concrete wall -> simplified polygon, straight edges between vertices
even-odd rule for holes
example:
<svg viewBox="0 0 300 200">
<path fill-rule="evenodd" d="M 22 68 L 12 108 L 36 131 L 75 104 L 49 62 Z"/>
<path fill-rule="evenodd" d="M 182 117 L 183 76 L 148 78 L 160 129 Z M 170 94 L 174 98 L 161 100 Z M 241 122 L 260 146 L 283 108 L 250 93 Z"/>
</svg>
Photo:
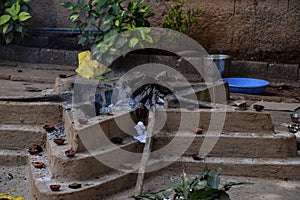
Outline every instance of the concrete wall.
<svg viewBox="0 0 300 200">
<path fill-rule="evenodd" d="M 299 60 L 298 56 L 299 52 L 298 48 L 300 45 L 300 5 L 299 0 L 200 0 L 187 0 L 187 7 L 201 7 L 205 10 L 199 17 L 201 21 L 199 25 L 191 27 L 189 34 L 207 49 L 211 53 L 218 53 L 222 52 L 229 53 L 239 58 L 251 60 L 268 59 L 284 60 L 284 62 L 297 63 Z M 33 18 L 29 21 L 31 25 L 37 27 L 72 27 L 68 20 L 69 11 L 60 6 L 61 0 L 33 0 L 30 2 L 32 9 Z M 166 0 L 162 1 L 154 0 L 145 0 L 146 4 L 151 4 L 151 9 L 156 15 L 151 21 L 153 26 L 162 26 L 163 20 L 168 11 L 169 5 L 174 3 L 177 0 Z"/>
</svg>

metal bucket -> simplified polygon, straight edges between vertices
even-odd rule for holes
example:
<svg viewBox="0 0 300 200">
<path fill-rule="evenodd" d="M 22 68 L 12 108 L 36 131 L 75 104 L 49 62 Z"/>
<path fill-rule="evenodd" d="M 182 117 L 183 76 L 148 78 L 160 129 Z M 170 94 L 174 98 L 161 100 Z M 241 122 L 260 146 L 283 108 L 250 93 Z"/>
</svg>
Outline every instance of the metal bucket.
<svg viewBox="0 0 300 200">
<path fill-rule="evenodd" d="M 211 56 L 218 69 L 222 76 L 223 77 L 229 77 L 229 70 L 231 66 L 231 56 L 227 55 L 219 54 L 212 54 Z"/>
</svg>

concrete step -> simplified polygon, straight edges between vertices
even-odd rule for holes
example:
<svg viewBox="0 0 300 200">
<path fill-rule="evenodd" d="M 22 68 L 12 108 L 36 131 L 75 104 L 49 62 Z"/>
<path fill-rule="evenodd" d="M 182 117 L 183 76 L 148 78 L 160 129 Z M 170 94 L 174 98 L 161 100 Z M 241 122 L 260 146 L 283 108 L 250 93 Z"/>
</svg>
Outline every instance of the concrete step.
<svg viewBox="0 0 300 200">
<path fill-rule="evenodd" d="M 224 157 L 234 157 L 257 158 L 276 158 L 297 157 L 297 149 L 296 138 L 293 134 L 285 132 L 279 132 L 271 134 L 267 133 L 266 134 L 260 133 L 239 133 L 237 132 L 223 133 L 219 135 L 206 133 L 201 135 L 197 135 L 191 131 L 183 131 L 168 133 L 170 132 L 162 132 L 156 135 L 153 144 L 153 150 L 158 150 L 164 148 L 167 144 L 172 143 L 172 146 L 168 144 L 167 151 L 168 154 L 172 155 L 172 151 L 175 154 L 181 153 L 185 155 L 199 154 L 203 156 Z"/>
<path fill-rule="evenodd" d="M 36 125 L 32 125 L 10 124 L 0 124 L 0 144 L 1 148 L 6 149 L 27 149 L 33 145 L 36 144 L 42 145 L 45 144 L 46 137 L 46 133 L 42 128 L 41 126 Z"/>
<path fill-rule="evenodd" d="M 136 184 L 137 174 L 139 166 L 139 163 L 133 163 L 133 166 L 129 168 L 122 166 L 117 170 L 112 170 L 104 174 L 99 175 L 89 179 L 78 179 L 75 177 L 59 177 L 55 178 L 51 171 L 51 157 L 49 164 L 49 159 L 45 153 L 41 156 L 30 156 L 30 163 L 38 161 L 46 163 L 46 167 L 41 169 L 36 169 L 31 164 L 30 169 L 30 174 L 32 193 L 33 199 L 39 200 L 66 199 L 78 200 L 83 199 L 95 200 L 104 199 L 109 195 L 116 194 L 116 193 L 126 189 L 132 187 Z M 94 166 L 88 163 L 80 169 L 82 171 L 77 173 L 83 174 L 90 171 Z M 82 184 L 82 188 L 78 189 L 72 189 L 68 188 L 68 185 L 75 182 Z M 61 184 L 61 189 L 56 192 L 51 191 L 49 187 L 52 184 Z M 156 166 L 156 169 L 161 163 L 158 159 L 153 159 L 149 161 L 149 166 Z M 150 174 L 145 176 L 149 178 Z"/>
<path fill-rule="evenodd" d="M 18 63 L 12 63 L 9 62 L 5 63 L 0 63 L 1 72 L 0 79 L 2 79 L 14 81 L 20 81 L 34 83 L 48 83 L 52 84 L 54 83 L 56 78 L 61 74 L 63 74 L 67 76 L 73 75 L 75 74 L 74 69 L 71 69 L 70 67 L 54 65 L 49 64 L 47 65 L 40 64 Z"/>
<path fill-rule="evenodd" d="M 227 112 L 221 110 L 199 109 L 192 111 L 174 109 L 168 110 L 161 110 L 156 112 L 156 122 L 155 132 L 164 131 L 170 132 L 191 130 L 196 127 L 201 127 L 204 132 L 209 131 L 221 131 L 225 133 L 242 133 L 249 134 L 247 133 L 268 134 L 272 135 L 275 133 L 270 114 L 265 112 L 243 111 L 236 111 L 231 108 L 226 111 Z M 98 146 L 100 142 L 104 142 L 103 136 L 110 138 L 115 136 L 122 137 L 128 135 L 135 135 L 136 131 L 134 128 L 135 124 L 132 118 L 132 113 L 127 111 L 113 113 L 113 116 L 104 116 L 89 118 L 90 122 L 86 125 L 82 125 L 78 124 L 78 119 L 83 115 L 77 114 L 76 110 L 72 112 L 64 112 L 64 121 L 67 134 L 70 139 L 72 147 L 78 151 L 85 151 L 87 146 L 90 148 L 94 146 Z M 222 125 L 221 120 L 223 120 L 224 125 Z"/>
<path fill-rule="evenodd" d="M 9 102 L 3 101 L 5 102 L 0 102 L 0 124 L 13 124 L 28 125 L 32 124 L 35 125 L 56 124 L 62 123 L 62 116 L 63 108 L 61 104 L 51 103 L 29 103 L 13 102 Z"/>
<path fill-rule="evenodd" d="M 166 170 L 182 171 L 183 170 L 187 173 L 201 173 L 205 169 L 213 169 L 217 167 L 222 167 L 222 175 L 246 176 L 255 177 L 259 177 L 276 178 L 290 180 L 300 180 L 300 157 L 286 158 L 285 159 L 281 158 L 236 158 L 214 157 L 207 157 L 202 161 L 195 161 L 192 157 L 184 156 L 174 162 L 165 169 Z M 165 159 L 169 162 L 173 160 L 167 159 Z"/>
<path fill-rule="evenodd" d="M 109 173 L 115 169 L 120 167 L 124 163 L 129 162 L 134 163 L 140 161 L 140 155 L 136 153 L 142 153 L 144 145 L 139 143 L 131 137 L 125 138 L 124 139 L 122 144 L 118 145 L 111 143 L 105 146 L 100 146 L 96 149 L 89 149 L 89 151 L 78 152 L 75 156 L 70 158 L 65 155 L 65 151 L 66 151 L 72 148 L 68 139 L 64 145 L 58 145 L 54 143 L 49 134 L 48 133 L 47 146 L 47 153 L 49 161 L 49 166 L 51 171 L 54 178 L 63 179 L 84 180 L 96 177 L 105 174 Z M 132 157 L 126 155 L 128 151 L 132 153 Z M 88 167 L 88 170 L 84 170 Z"/>
<path fill-rule="evenodd" d="M 23 165 L 27 165 L 28 163 L 28 153 L 22 149 L 16 149 L 18 148 L 10 149 L 2 149 L 1 147 L 0 152 L 0 166 L 10 166 Z"/>
<path fill-rule="evenodd" d="M 85 117 L 81 111 L 73 110 L 72 112 L 68 111 L 64 111 L 63 122 L 64 120 L 65 130 L 67 135 L 70 140 L 72 148 L 78 152 L 84 152 L 84 151 L 93 149 L 94 147 L 97 148 L 100 146 L 106 146 L 111 144 L 109 139 L 113 137 L 119 137 L 123 138 L 128 137 L 128 133 L 135 135 L 136 131 L 134 128 L 135 124 L 131 119 L 131 114 L 127 111 L 114 112 L 112 116 L 105 115 L 89 118 L 89 122 L 86 124 L 81 124 L 77 121 L 82 117 Z"/>
<path fill-rule="evenodd" d="M 190 157 L 184 156 L 174 160 L 174 157 L 161 157 L 162 160 L 150 160 L 149 163 L 150 168 L 157 169 L 171 171 L 174 173 L 180 173 L 184 170 L 187 174 L 196 174 L 200 173 L 207 168 L 212 169 L 218 167 L 222 167 L 222 175 L 228 175 L 243 176 L 276 178 L 288 180 L 300 180 L 300 157 L 295 158 L 277 159 L 262 159 L 240 158 L 231 158 L 209 157 L 206 158 L 202 161 L 195 161 Z M 124 172 L 116 171 L 92 179 L 80 181 L 72 179 L 64 180 L 55 179 L 48 175 L 44 175 L 41 171 L 37 173 L 35 168 L 31 167 L 32 172 L 32 181 L 33 195 L 34 199 L 73 199 L 71 200 L 88 199 L 94 200 L 101 199 L 105 199 L 106 195 L 111 195 L 130 187 L 134 186 L 137 177 L 136 173 L 139 165 L 137 164 L 131 169 Z M 48 185 L 57 183 L 61 185 L 61 190 L 57 192 L 51 192 Z M 76 190 L 68 188 L 68 184 L 73 182 L 76 182 L 82 184 L 82 188 Z M 146 174 L 146 178 L 157 175 L 157 170 Z M 169 166 L 164 168 L 158 168 L 168 163 Z"/>
</svg>

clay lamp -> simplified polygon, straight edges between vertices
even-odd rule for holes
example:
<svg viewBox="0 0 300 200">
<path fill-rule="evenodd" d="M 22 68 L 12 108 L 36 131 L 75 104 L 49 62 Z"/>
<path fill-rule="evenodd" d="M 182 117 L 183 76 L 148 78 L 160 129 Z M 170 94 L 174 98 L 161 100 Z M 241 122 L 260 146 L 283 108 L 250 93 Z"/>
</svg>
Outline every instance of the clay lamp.
<svg viewBox="0 0 300 200">
<path fill-rule="evenodd" d="M 78 189 L 82 187 L 82 185 L 78 183 L 71 183 L 71 185 L 70 183 L 68 187 L 72 189 Z"/>
<path fill-rule="evenodd" d="M 56 126 L 47 124 L 42 127 L 48 132 L 51 132 L 55 130 L 55 127 Z"/>
<path fill-rule="evenodd" d="M 202 128 L 194 128 L 192 131 L 196 134 L 198 135 L 203 133 L 203 132 Z"/>
<path fill-rule="evenodd" d="M 88 119 L 84 117 L 80 118 L 79 117 L 78 122 L 81 124 L 87 124 L 88 123 Z"/>
<path fill-rule="evenodd" d="M 45 164 L 42 162 L 34 162 L 32 163 L 35 168 L 39 168 L 39 169 L 44 167 Z"/>
<path fill-rule="evenodd" d="M 35 155 L 39 153 L 37 149 L 33 148 L 29 148 L 28 151 L 31 155 Z"/>
<path fill-rule="evenodd" d="M 127 163 L 123 163 L 122 166 L 126 169 L 132 169 L 133 165 L 132 163 L 126 162 Z"/>
<path fill-rule="evenodd" d="M 65 139 L 63 138 L 57 138 L 53 140 L 57 145 L 63 145 L 65 141 Z"/>
<path fill-rule="evenodd" d="M 110 140 L 111 142 L 115 144 L 120 144 L 118 145 L 122 144 L 123 140 L 122 138 L 118 137 L 112 137 Z"/>
<path fill-rule="evenodd" d="M 252 106 L 254 107 L 253 108 L 257 111 L 262 111 L 264 108 L 264 106 L 256 104 Z"/>
<path fill-rule="evenodd" d="M 39 145 L 33 145 L 33 147 L 29 148 L 28 152 L 32 155 L 35 155 L 42 152 L 43 150 L 43 148 Z"/>
<path fill-rule="evenodd" d="M 65 155 L 68 157 L 74 157 L 76 153 L 77 152 L 71 149 L 66 151 L 65 150 Z"/>
<path fill-rule="evenodd" d="M 61 186 L 62 185 L 56 184 L 52 185 L 50 185 L 50 189 L 53 191 L 59 191 L 59 190 Z"/>
</svg>

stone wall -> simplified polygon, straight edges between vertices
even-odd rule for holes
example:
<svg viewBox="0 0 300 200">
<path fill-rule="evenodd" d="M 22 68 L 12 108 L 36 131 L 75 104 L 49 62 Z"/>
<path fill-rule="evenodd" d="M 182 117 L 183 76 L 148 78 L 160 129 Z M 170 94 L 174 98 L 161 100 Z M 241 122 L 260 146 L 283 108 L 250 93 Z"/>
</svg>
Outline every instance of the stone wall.
<svg viewBox="0 0 300 200">
<path fill-rule="evenodd" d="M 189 34 L 201 44 L 202 44 L 207 51 L 213 53 L 228 53 L 240 59 L 257 60 L 275 60 L 279 62 L 292 63 L 299 62 L 299 52 L 298 48 L 300 45 L 300 7 L 299 0 L 202 0 L 187 0 L 187 7 L 202 7 L 204 10 L 202 14 L 198 16 L 201 21 L 199 25 L 191 27 Z M 63 0 L 33 0 L 30 2 L 32 9 L 32 13 L 33 17 L 30 21 L 31 26 L 40 27 L 72 27 L 68 20 L 68 11 L 59 5 Z M 145 0 L 145 3 L 151 4 L 151 9 L 156 15 L 151 21 L 153 26 L 157 26 L 161 27 L 165 16 L 168 11 L 169 5 L 173 4 L 176 0 Z"/>
</svg>

